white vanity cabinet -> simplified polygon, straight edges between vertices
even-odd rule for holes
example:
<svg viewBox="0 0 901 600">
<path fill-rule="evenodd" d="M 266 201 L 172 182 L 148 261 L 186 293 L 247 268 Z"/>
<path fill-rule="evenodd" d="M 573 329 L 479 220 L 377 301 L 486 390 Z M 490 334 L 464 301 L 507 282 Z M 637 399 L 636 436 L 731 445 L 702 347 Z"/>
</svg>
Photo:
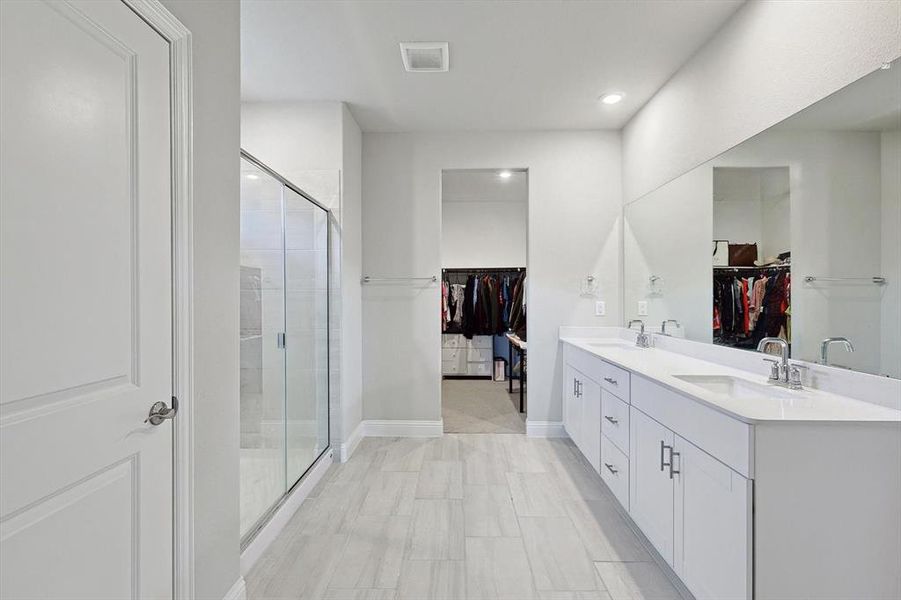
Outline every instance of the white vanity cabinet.
<svg viewBox="0 0 901 600">
<path fill-rule="evenodd" d="M 564 394 L 564 427 L 567 433 L 585 457 L 596 471 L 600 471 L 601 402 L 601 386 L 595 381 L 575 368 L 568 366 L 566 372 L 566 380 Z"/>
<path fill-rule="evenodd" d="M 828 410 L 829 397 L 808 394 L 804 401 L 769 412 L 737 395 L 721 403 L 682 387 L 685 373 L 708 378 L 754 379 L 724 366 L 656 349 L 637 351 L 616 340 L 565 343 L 564 423 L 566 430 L 658 553 L 697 600 L 808 600 L 812 598 L 896 600 L 901 596 L 901 471 L 901 423 L 894 413 L 867 420 L 877 409 L 852 400 Z M 773 404 L 786 392 L 774 389 Z"/>
</svg>

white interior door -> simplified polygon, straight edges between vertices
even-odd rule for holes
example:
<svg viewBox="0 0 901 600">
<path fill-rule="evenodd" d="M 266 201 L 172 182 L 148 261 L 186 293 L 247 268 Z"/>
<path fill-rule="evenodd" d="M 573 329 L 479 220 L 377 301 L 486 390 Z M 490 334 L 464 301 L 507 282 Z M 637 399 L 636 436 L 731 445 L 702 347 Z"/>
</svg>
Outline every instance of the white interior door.
<svg viewBox="0 0 901 600">
<path fill-rule="evenodd" d="M 169 44 L 122 2 L 59 1 L 0 1 L 0 169 L 0 329 L 0 598 L 164 598 L 172 595 L 172 420 L 154 426 L 144 422 L 154 402 L 170 402 L 172 386 L 172 302 Z"/>
</svg>

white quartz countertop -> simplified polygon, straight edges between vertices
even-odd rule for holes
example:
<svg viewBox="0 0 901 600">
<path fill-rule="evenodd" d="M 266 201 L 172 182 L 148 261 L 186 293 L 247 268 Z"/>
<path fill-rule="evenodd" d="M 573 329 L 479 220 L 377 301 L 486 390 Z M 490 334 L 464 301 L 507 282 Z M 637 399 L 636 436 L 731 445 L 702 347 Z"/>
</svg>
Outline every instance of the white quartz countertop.
<svg viewBox="0 0 901 600">
<path fill-rule="evenodd" d="M 792 390 L 769 383 L 765 376 L 669 351 L 652 348 L 637 348 L 634 343 L 618 338 L 590 338 L 562 337 L 561 341 L 653 381 L 742 421 L 750 423 L 784 421 L 901 422 L 901 411 L 814 389 Z M 712 391 L 676 376 L 708 376 L 731 377 L 765 387 L 766 396 L 750 399 Z"/>
</svg>

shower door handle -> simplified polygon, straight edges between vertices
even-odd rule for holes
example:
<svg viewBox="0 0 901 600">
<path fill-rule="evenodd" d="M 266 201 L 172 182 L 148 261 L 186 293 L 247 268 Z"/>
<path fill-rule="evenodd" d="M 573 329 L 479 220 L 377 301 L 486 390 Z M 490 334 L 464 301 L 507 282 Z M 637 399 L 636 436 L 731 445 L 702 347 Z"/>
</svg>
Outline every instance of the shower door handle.
<svg viewBox="0 0 901 600">
<path fill-rule="evenodd" d="M 282 332 L 277 334 L 277 347 L 283 350 L 286 346 L 286 334 Z"/>
</svg>

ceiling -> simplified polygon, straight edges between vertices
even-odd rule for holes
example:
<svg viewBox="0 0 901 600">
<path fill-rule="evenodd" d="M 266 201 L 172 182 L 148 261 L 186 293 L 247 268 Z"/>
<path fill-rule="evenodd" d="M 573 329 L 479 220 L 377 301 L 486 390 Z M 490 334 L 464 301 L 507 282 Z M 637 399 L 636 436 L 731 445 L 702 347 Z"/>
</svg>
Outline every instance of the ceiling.
<svg viewBox="0 0 901 600">
<path fill-rule="evenodd" d="M 308 1 L 242 0 L 242 99 L 246 101 L 346 100 L 363 131 L 541 130 L 546 129 L 619 129 L 741 5 L 743 0 L 613 0 L 586 2 L 538 1 Z M 447 41 L 450 47 L 450 71 L 445 73 L 409 73 L 404 70 L 398 44 L 402 41 Z M 597 97 L 608 91 L 623 91 L 626 99 L 612 107 L 600 104 Z"/>
<path fill-rule="evenodd" d="M 896 130 L 901 128 L 901 59 L 894 61 L 890 69 L 880 69 L 856 81 L 775 126 L 784 130 L 838 130 L 879 131 Z"/>
<path fill-rule="evenodd" d="M 442 201 L 446 203 L 451 202 L 480 202 L 527 203 L 528 199 L 527 184 L 527 172 L 523 170 L 510 170 L 510 176 L 506 178 L 499 176 L 500 170 L 446 170 L 442 171 Z"/>
</svg>

